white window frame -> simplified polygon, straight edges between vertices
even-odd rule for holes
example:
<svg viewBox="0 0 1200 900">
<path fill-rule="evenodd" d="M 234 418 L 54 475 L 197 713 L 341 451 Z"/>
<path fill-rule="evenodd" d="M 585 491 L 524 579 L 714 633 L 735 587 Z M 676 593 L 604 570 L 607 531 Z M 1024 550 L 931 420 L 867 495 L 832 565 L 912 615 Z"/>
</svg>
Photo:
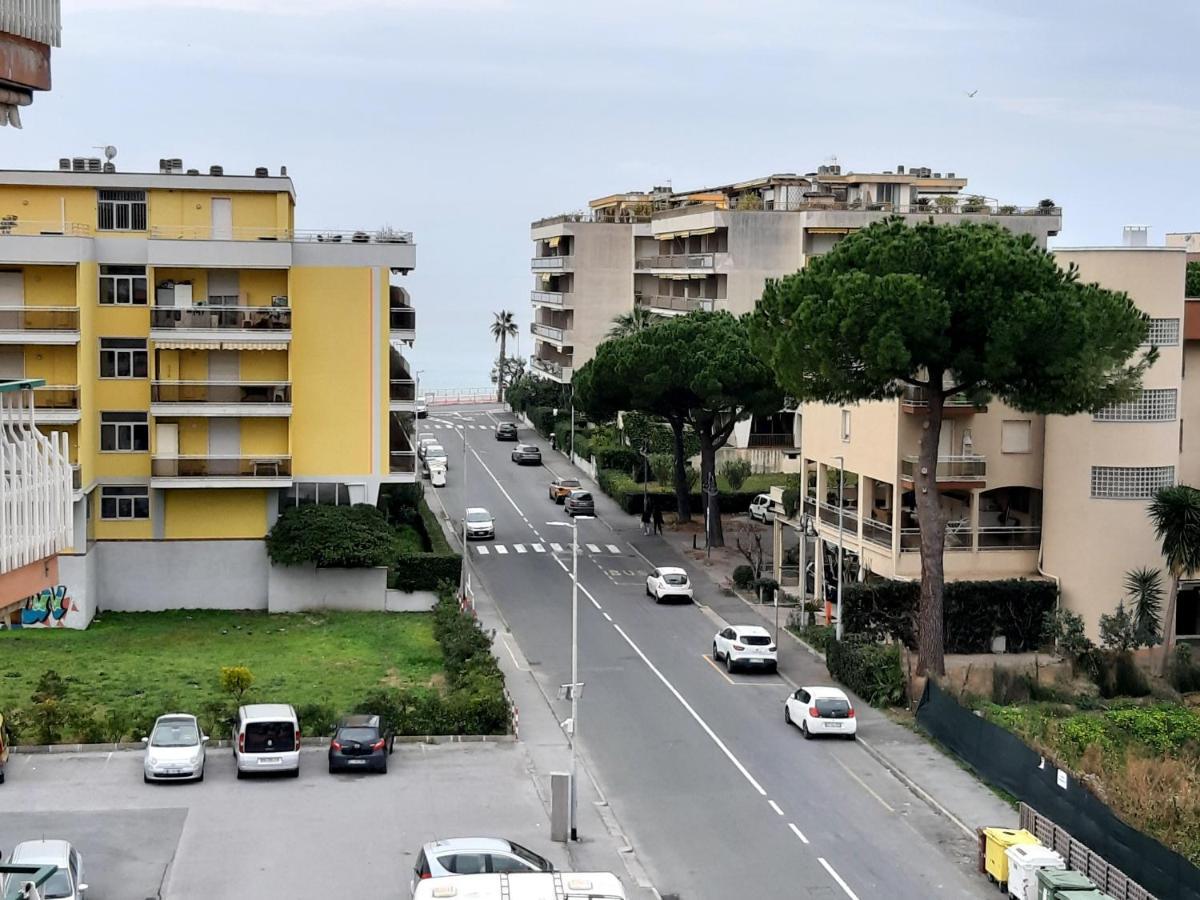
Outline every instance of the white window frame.
<svg viewBox="0 0 1200 900">
<path fill-rule="evenodd" d="M 840 423 L 841 439 L 844 442 L 849 442 L 851 437 L 851 410 L 843 408 L 841 411 L 841 419 Z"/>
<path fill-rule="evenodd" d="M 110 338 L 100 338 L 99 351 L 99 375 L 100 379 L 123 380 L 140 380 L 148 378 L 148 352 L 146 340 L 137 338 Z M 105 347 L 105 341 L 140 341 L 140 347 Z M 112 356 L 112 375 L 104 375 L 104 361 L 106 356 Z M 139 354 L 142 358 L 142 367 L 145 373 L 140 375 L 134 374 L 136 370 L 135 363 Z M 130 374 L 124 375 L 120 374 L 122 358 L 124 359 Z"/>
<path fill-rule="evenodd" d="M 143 412 L 132 411 L 126 412 L 110 411 L 100 413 L 101 453 L 142 453 L 149 452 L 149 430 L 148 415 Z M 144 429 L 144 449 L 137 449 L 137 428 Z M 110 429 L 114 439 L 115 446 L 105 449 L 105 433 Z M 133 417 L 140 417 L 140 421 L 136 419 L 114 417 Z M 122 442 L 129 446 L 122 447 Z M 111 421 L 104 421 L 109 417 Z"/>
<path fill-rule="evenodd" d="M 148 280 L 145 267 L 129 266 L 101 265 L 100 270 L 98 292 L 98 301 L 100 305 L 135 306 L 144 306 L 148 304 Z M 104 282 L 111 282 L 111 300 L 105 300 Z M 114 268 L 129 269 L 140 269 L 140 274 L 133 272 L 105 272 Z M 120 299 L 120 285 L 126 285 L 127 299 Z M 137 281 L 141 282 L 142 300 L 136 299 Z"/>
<path fill-rule="evenodd" d="M 1174 421 L 1178 416 L 1178 391 L 1174 388 L 1159 388 L 1155 389 L 1144 389 L 1132 400 L 1107 407 L 1094 414 L 1093 420 L 1097 422 L 1165 422 Z"/>
<path fill-rule="evenodd" d="M 145 485 L 109 485 L 100 487 L 100 509 L 99 518 L 103 521 L 122 521 L 145 520 L 150 519 L 150 488 Z M 105 515 L 105 507 L 111 500 L 115 515 Z M 144 500 L 144 514 L 140 514 L 138 508 L 140 500 Z"/>
<path fill-rule="evenodd" d="M 147 195 L 146 190 L 99 190 L 97 196 L 98 208 L 97 231 L 146 231 L 148 218 Z M 109 223 L 105 226 L 106 212 Z"/>
<path fill-rule="evenodd" d="M 1161 488 L 1175 485 L 1175 466 L 1122 467 L 1118 466 L 1092 466 L 1090 473 L 1090 498 L 1095 499 L 1143 500 L 1150 499 Z"/>
</svg>

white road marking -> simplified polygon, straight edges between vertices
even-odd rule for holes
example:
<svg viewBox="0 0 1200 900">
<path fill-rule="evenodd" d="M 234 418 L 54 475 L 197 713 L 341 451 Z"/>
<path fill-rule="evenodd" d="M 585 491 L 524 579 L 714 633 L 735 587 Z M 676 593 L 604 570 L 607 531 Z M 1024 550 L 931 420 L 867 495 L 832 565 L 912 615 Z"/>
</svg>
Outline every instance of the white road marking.
<svg viewBox="0 0 1200 900">
<path fill-rule="evenodd" d="M 519 554 L 525 554 L 527 551 L 523 544 L 517 543 L 519 544 L 514 544 L 514 550 Z"/>
<path fill-rule="evenodd" d="M 528 667 L 522 667 L 516 657 L 509 643 L 509 638 L 505 635 L 501 635 L 502 641 L 516 668 L 520 671 L 529 671 Z"/>
<path fill-rule="evenodd" d="M 505 497 L 522 518 L 526 518 L 524 514 L 500 481 L 482 459 L 474 448 L 467 446 L 480 465 L 488 474 L 493 480 L 499 489 Z"/>
<path fill-rule="evenodd" d="M 796 825 L 793 823 L 789 823 L 789 827 L 798 838 L 805 844 L 809 844 L 809 841 Z"/>
<path fill-rule="evenodd" d="M 600 553 L 601 549 L 598 545 L 591 543 L 587 543 L 585 546 L 589 552 L 596 553 Z"/>
<path fill-rule="evenodd" d="M 818 862 L 820 863 L 839 885 L 851 900 L 860 900 L 857 896 L 842 878 L 824 858 L 818 858 Z"/>
<path fill-rule="evenodd" d="M 563 548 L 561 544 L 553 542 L 551 542 L 549 546 L 553 552 L 558 553 L 563 552 Z"/>
<path fill-rule="evenodd" d="M 619 554 L 623 551 L 616 545 L 611 544 L 607 544 L 606 547 L 610 553 Z"/>
<path fill-rule="evenodd" d="M 606 612 L 602 612 L 603 615 L 607 621 L 612 622 L 613 620 L 611 616 Z"/>
<path fill-rule="evenodd" d="M 766 796 L 766 791 L 757 781 L 704 720 L 694 709 L 674 686 L 620 627 L 614 623 L 615 629 L 656 676 L 668 689 L 703 730 L 760 795 Z"/>
<path fill-rule="evenodd" d="M 476 548 L 478 555 L 489 555 L 490 552 L 488 547 L 484 546 L 477 546 Z"/>
<path fill-rule="evenodd" d="M 497 553 L 505 556 L 508 552 L 507 548 L 503 545 L 496 545 L 495 549 Z"/>
<path fill-rule="evenodd" d="M 544 553 L 546 548 L 540 543 L 535 543 L 531 545 L 533 549 L 536 553 Z"/>
<path fill-rule="evenodd" d="M 777 815 L 782 816 L 783 812 L 776 802 L 772 800 L 768 800 L 769 804 L 777 814 Z"/>
</svg>

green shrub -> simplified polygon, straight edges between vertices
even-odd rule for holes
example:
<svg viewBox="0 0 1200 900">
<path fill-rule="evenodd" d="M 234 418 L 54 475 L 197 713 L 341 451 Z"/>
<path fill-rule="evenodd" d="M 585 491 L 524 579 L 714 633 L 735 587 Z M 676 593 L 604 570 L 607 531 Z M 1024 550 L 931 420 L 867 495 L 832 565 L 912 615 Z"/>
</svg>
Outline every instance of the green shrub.
<svg viewBox="0 0 1200 900">
<path fill-rule="evenodd" d="M 219 679 L 221 690 L 231 695 L 236 704 L 241 704 L 244 696 L 253 684 L 254 680 L 253 674 L 249 668 L 244 666 L 229 666 L 220 668 Z"/>
<path fill-rule="evenodd" d="M 1122 697 L 1141 697 L 1148 696 L 1151 692 L 1150 684 L 1144 672 L 1130 653 L 1118 653 L 1112 661 L 1112 693 L 1107 696 Z"/>
<path fill-rule="evenodd" d="M 792 519 L 795 516 L 799 499 L 799 492 L 796 487 L 787 486 L 782 493 L 782 503 L 786 518 Z"/>
<path fill-rule="evenodd" d="M 267 551 L 272 562 L 279 565 L 295 565 L 314 563 L 320 567 L 337 568 L 371 567 L 387 565 L 392 551 L 392 530 L 385 516 L 378 508 L 365 504 L 349 506 L 309 505 L 285 508 L 266 538 Z"/>
<path fill-rule="evenodd" d="M 637 451 L 623 447 L 606 447 L 595 450 L 595 462 L 598 468 L 615 470 L 639 477 L 642 470 L 642 457 Z"/>
<path fill-rule="evenodd" d="M 1107 711 L 1102 715 L 1113 726 L 1159 754 L 1177 754 L 1189 745 L 1200 742 L 1200 713 L 1180 705 L 1164 704 L 1150 707 L 1124 707 Z"/>
<path fill-rule="evenodd" d="M 823 654 L 827 652 L 830 643 L 834 641 L 837 629 L 832 625 L 822 625 L 813 623 L 802 627 L 799 632 L 802 639 L 812 647 Z"/>
<path fill-rule="evenodd" d="M 1175 689 L 1182 693 L 1187 693 L 1200 691 L 1200 666 L 1193 661 L 1193 649 L 1187 642 L 1178 642 L 1174 649 L 1168 675 L 1169 681 Z"/>
<path fill-rule="evenodd" d="M 650 452 L 674 456 L 674 441 L 672 429 L 669 424 L 661 420 L 654 419 L 642 413 L 626 411 L 622 416 L 624 433 L 631 447 L 640 448 L 648 442 Z M 689 428 L 684 429 L 684 457 L 689 458 L 699 455 L 700 449 L 698 436 Z"/>
<path fill-rule="evenodd" d="M 899 648 L 894 644 L 879 644 L 862 635 L 848 635 L 843 641 L 831 640 L 826 651 L 827 670 L 833 678 L 853 691 L 873 706 L 883 707 L 897 705 L 904 699 L 904 675 L 901 667 Z"/>
<path fill-rule="evenodd" d="M 439 584 L 444 581 L 458 582 L 461 575 L 462 557 L 455 553 L 419 553 L 415 554 L 400 554 L 393 561 L 388 573 L 388 587 L 392 589 L 411 592 L 436 590 Z"/>
<path fill-rule="evenodd" d="M 731 459 L 724 463 L 720 469 L 720 473 L 734 491 L 739 491 L 751 473 L 751 466 L 748 460 L 740 459 Z"/>
<path fill-rule="evenodd" d="M 48 697 L 39 701 L 35 701 L 30 711 L 31 729 L 37 744 L 53 744 L 59 742 L 65 725 L 67 721 L 67 708 L 64 702 L 53 697 Z"/>
<path fill-rule="evenodd" d="M 296 711 L 300 722 L 301 730 L 304 735 L 316 737 L 330 736 L 334 734 L 339 718 L 337 711 L 331 705 L 316 703 L 300 705 Z"/>
<path fill-rule="evenodd" d="M 420 524 L 431 552 L 440 554 L 453 553 L 453 549 L 446 537 L 440 524 L 435 515 L 422 498 L 419 504 L 418 509 L 420 516 Z"/>
<path fill-rule="evenodd" d="M 733 569 L 732 580 L 735 586 L 740 589 L 748 589 L 755 579 L 754 569 L 749 565 L 742 564 Z"/>
<path fill-rule="evenodd" d="M 1106 751 L 1113 750 L 1114 741 L 1108 730 L 1106 720 L 1100 717 L 1081 713 L 1056 722 L 1054 728 L 1061 744 L 1073 751 L 1076 757 L 1080 756 L 1091 746 L 1095 745 Z"/>
<path fill-rule="evenodd" d="M 615 500 L 624 512 L 635 515 L 640 514 L 643 502 L 644 488 L 625 472 L 601 468 L 597 474 L 597 483 L 602 491 Z M 746 513 L 751 502 L 763 490 L 756 488 L 734 493 L 723 491 L 718 496 L 719 509 L 722 514 Z M 648 492 L 653 501 L 666 504 L 674 509 L 674 491 L 673 482 L 667 485 L 659 484 L 650 488 Z M 689 495 L 691 510 L 697 514 L 703 511 L 701 494 L 694 490 L 698 477 L 696 470 L 689 466 L 688 470 L 692 477 L 692 490 Z"/>
</svg>

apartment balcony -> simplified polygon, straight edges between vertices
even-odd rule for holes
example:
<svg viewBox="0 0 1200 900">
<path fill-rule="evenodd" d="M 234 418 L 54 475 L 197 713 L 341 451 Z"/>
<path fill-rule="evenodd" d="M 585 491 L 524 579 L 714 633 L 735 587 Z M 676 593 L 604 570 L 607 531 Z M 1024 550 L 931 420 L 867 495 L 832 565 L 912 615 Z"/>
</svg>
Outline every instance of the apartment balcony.
<svg viewBox="0 0 1200 900">
<path fill-rule="evenodd" d="M 71 464 L 72 480 L 72 490 L 79 493 L 82 489 L 82 475 L 81 464 L 76 463 Z"/>
<path fill-rule="evenodd" d="M 80 223 L 57 220 L 32 220 L 9 214 L 0 219 L 0 264 L 54 264 L 75 265 L 82 259 L 92 258 L 93 250 L 92 244 L 93 230 L 91 226 Z"/>
<path fill-rule="evenodd" d="M 389 456 L 389 473 L 393 475 L 408 475 L 415 476 L 417 471 L 417 455 L 415 451 L 390 451 Z"/>
<path fill-rule="evenodd" d="M 291 485 L 291 455 L 242 456 L 238 455 L 163 455 L 153 454 L 152 458 L 151 485 L 157 488 L 200 488 L 209 487 L 232 488 L 240 487 L 263 488 L 287 487 Z"/>
<path fill-rule="evenodd" d="M 416 310 L 410 307 L 400 306 L 389 308 L 389 319 L 390 339 L 395 340 L 411 342 L 416 339 Z"/>
<path fill-rule="evenodd" d="M 717 298 L 689 297 L 683 297 L 664 295 L 652 295 L 635 292 L 635 301 L 638 305 L 661 315 L 682 315 L 698 310 L 712 312 Z"/>
<path fill-rule="evenodd" d="M 987 413 L 987 405 L 978 405 L 965 394 L 957 393 L 944 399 L 943 406 L 943 417 L 948 418 L 971 416 L 977 413 Z M 920 414 L 926 412 L 929 406 L 928 393 L 925 388 L 913 386 L 907 386 L 901 398 L 901 407 L 903 412 L 910 414 Z"/>
<path fill-rule="evenodd" d="M 815 519 L 817 515 L 817 502 L 814 496 L 806 496 L 802 499 L 801 510 L 803 514 Z"/>
<path fill-rule="evenodd" d="M 543 257 L 535 257 L 531 259 L 531 270 L 534 272 L 560 272 L 571 271 L 573 268 L 573 257 L 569 256 L 547 256 Z"/>
<path fill-rule="evenodd" d="M 697 253 L 658 255 L 636 258 L 635 263 L 635 270 L 655 272 L 653 271 L 674 272 L 683 271 L 691 273 L 712 273 L 715 269 L 717 258 L 725 256 L 723 253 L 703 252 Z"/>
<path fill-rule="evenodd" d="M 291 337 L 291 309 L 287 307 L 266 307 L 198 305 L 187 307 L 151 307 L 150 312 L 150 336 L 158 349 L 286 349 Z"/>
<path fill-rule="evenodd" d="M 837 528 L 840 520 L 842 531 L 856 537 L 858 530 L 858 509 L 851 507 L 841 507 L 839 518 L 839 509 L 837 505 L 822 502 L 818 504 L 818 521 Z"/>
<path fill-rule="evenodd" d="M 54 344 L 59 345 L 78 344 L 80 340 L 79 308 L 66 306 L 0 306 L 0 344 Z"/>
<path fill-rule="evenodd" d="M 411 378 L 392 378 L 389 383 L 389 407 L 391 412 L 416 412 L 416 381 Z"/>
<path fill-rule="evenodd" d="M 411 233 L 383 229 L 375 231 L 355 230 L 300 230 L 267 226 L 238 227 L 203 225 L 175 225 L 171 226 L 150 226 L 149 233 L 148 263 L 157 266 L 206 267 L 225 266 L 268 268 L 284 268 L 309 265 L 380 266 L 405 271 L 415 268 L 415 248 Z"/>
<path fill-rule="evenodd" d="M 80 385 L 46 385 L 34 388 L 34 419 L 37 424 L 71 424 L 80 422 Z"/>
<path fill-rule="evenodd" d="M 879 521 L 868 517 L 863 519 L 863 539 L 866 541 L 890 551 L 893 545 L 893 529 L 890 523 Z"/>
<path fill-rule="evenodd" d="M 566 301 L 569 295 L 563 292 L 559 292 L 538 290 L 531 290 L 531 304 L 561 308 L 563 308 L 568 305 Z"/>
<path fill-rule="evenodd" d="M 746 447 L 751 448 L 772 448 L 795 449 L 794 433 L 789 432 L 785 433 L 751 432 L 748 437 Z"/>
<path fill-rule="evenodd" d="M 1041 526 L 1011 526 L 981 527 L 973 531 L 966 522 L 952 522 L 947 524 L 945 547 L 946 551 L 980 551 L 984 552 L 1005 550 L 1026 551 L 1037 551 L 1041 542 Z M 920 529 L 913 527 L 901 528 L 901 552 L 920 552 Z"/>
<path fill-rule="evenodd" d="M 560 346 L 572 344 L 572 330 L 564 328 L 533 322 L 530 327 L 531 333 L 535 336 Z"/>
<path fill-rule="evenodd" d="M 565 366 L 550 360 L 537 357 L 530 357 L 530 366 L 534 371 L 543 376 L 560 383 L 569 383 L 573 375 L 573 367 Z"/>
<path fill-rule="evenodd" d="M 986 457 L 978 455 L 939 455 L 935 474 L 936 482 L 942 486 L 978 487 L 986 482 Z M 901 461 L 901 478 L 909 483 L 914 482 L 919 465 L 919 458 L 915 456 L 904 456 Z"/>
<path fill-rule="evenodd" d="M 259 382 L 255 381 L 152 381 L 151 386 L 151 413 L 156 416 L 201 417 L 289 417 L 292 412 L 291 383 L 286 381 Z"/>
</svg>

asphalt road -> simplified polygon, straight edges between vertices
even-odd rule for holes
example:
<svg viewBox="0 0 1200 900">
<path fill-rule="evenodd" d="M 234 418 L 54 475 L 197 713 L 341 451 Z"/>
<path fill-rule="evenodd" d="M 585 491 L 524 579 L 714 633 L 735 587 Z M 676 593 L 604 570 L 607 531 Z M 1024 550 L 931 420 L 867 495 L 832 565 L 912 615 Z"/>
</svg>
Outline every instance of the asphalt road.
<svg viewBox="0 0 1200 900">
<path fill-rule="evenodd" d="M 779 674 L 726 674 L 707 658 L 715 631 L 737 618 L 737 601 L 725 598 L 700 574 L 696 606 L 655 606 L 644 594 L 644 576 L 651 565 L 634 550 L 640 529 L 607 498 L 597 492 L 597 520 L 580 522 L 580 678 L 586 684 L 580 701 L 579 742 L 584 757 L 660 892 L 690 898 L 868 898 L 992 897 L 995 891 L 970 870 L 969 840 L 926 807 L 853 741 L 806 741 L 783 721 L 783 702 L 791 687 Z M 467 408 L 434 410 L 421 428 L 439 437 L 450 455 L 447 487 L 429 490 L 458 523 L 466 506 L 486 506 L 496 518 L 496 541 L 472 543 L 468 553 L 471 577 L 482 581 L 502 612 L 538 681 L 552 697 L 557 686 L 570 681 L 570 529 L 547 524 L 570 519 L 547 498 L 547 483 L 556 474 L 576 474 L 533 433 L 522 429 L 521 439 L 542 445 L 547 466 L 518 466 L 509 459 L 513 444 L 494 440 L 493 425 L 512 416 Z M 569 716 L 569 704 L 559 703 L 560 719 Z M 461 434 L 467 437 L 465 468 Z"/>
</svg>

